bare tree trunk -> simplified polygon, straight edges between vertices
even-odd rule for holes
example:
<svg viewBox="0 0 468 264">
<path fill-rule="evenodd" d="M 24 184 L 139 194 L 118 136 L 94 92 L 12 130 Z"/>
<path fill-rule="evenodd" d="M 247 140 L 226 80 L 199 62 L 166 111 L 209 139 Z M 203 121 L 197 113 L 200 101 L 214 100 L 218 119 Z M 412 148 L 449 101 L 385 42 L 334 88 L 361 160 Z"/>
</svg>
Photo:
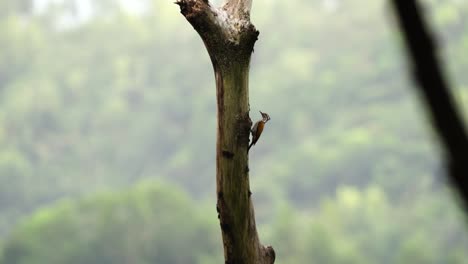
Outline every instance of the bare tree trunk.
<svg viewBox="0 0 468 264">
<path fill-rule="evenodd" d="M 218 118 L 216 155 L 217 205 L 224 247 L 225 263 L 234 264 L 267 264 L 274 263 L 275 253 L 272 247 L 265 247 L 261 245 L 257 234 L 253 206 L 250 197 L 248 157 L 247 149 L 249 141 L 249 134 L 252 123 L 249 116 L 248 85 L 248 79 L 250 59 L 254 44 L 259 34 L 250 21 L 251 0 L 228 0 L 221 9 L 211 6 L 207 0 L 179 0 L 175 3 L 180 6 L 181 12 L 200 35 L 208 51 L 213 65 L 216 81 Z"/>
</svg>

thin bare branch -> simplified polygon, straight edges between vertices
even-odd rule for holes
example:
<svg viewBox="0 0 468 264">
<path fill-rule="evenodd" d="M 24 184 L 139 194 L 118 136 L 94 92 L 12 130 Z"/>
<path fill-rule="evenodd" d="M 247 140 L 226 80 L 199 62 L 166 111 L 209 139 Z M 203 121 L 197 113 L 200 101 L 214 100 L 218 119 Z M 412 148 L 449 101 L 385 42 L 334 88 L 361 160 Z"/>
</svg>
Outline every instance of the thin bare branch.
<svg viewBox="0 0 468 264">
<path fill-rule="evenodd" d="M 456 188 L 465 202 L 465 207 L 468 213 L 468 139 L 464 124 L 455 104 L 455 101 L 450 91 L 450 86 L 448 81 L 443 72 L 435 47 L 434 41 L 428 26 L 421 14 L 421 9 L 417 1 L 413 0 L 393 0 L 392 2 L 399 19 L 399 23 L 407 46 L 408 54 L 412 59 L 412 63 L 414 77 L 419 83 L 418 87 L 421 94 L 427 104 L 427 108 L 431 118 L 433 126 L 438 134 L 446 153 L 446 161 L 450 172 L 448 175 Z"/>
</svg>

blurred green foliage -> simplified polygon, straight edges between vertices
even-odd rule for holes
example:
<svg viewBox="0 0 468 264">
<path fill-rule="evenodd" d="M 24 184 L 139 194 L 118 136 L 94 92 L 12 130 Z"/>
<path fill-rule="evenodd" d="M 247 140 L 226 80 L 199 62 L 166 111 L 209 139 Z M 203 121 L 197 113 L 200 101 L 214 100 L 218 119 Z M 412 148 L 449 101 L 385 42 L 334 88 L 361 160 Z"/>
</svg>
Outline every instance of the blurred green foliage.
<svg viewBox="0 0 468 264">
<path fill-rule="evenodd" d="M 0 0 L 0 240 L 2 264 L 37 263 L 221 263 L 222 250 L 214 206 L 216 109 L 214 80 L 208 56 L 198 36 L 170 1 L 141 1 L 145 11 L 134 11 L 137 4 L 107 0 L 81 1 L 54 1 L 40 8 L 27 0 L 18 1 Z M 250 157 L 250 171 L 253 195 L 262 240 L 275 246 L 279 263 L 460 263 L 467 259 L 468 233 L 442 180 L 443 168 L 417 96 L 413 93 L 390 13 L 384 2 L 368 0 L 358 5 L 349 1 L 300 1 L 296 2 L 272 1 L 254 1 L 252 20 L 261 33 L 252 59 L 250 97 L 252 120 L 259 118 L 257 110 L 267 111 L 272 119 Z M 454 0 L 427 1 L 429 16 L 442 41 L 441 47 L 458 101 L 468 103 L 468 80 L 464 71 L 468 66 L 468 33 L 466 26 L 468 3 Z M 142 183 L 128 191 L 121 190 L 143 180 L 155 178 L 174 185 Z"/>
<path fill-rule="evenodd" d="M 52 207 L 40 210 L 17 228 L 4 247 L 4 254 L 0 263 L 24 264 L 47 263 L 200 263 L 206 264 L 222 262 L 222 252 L 216 214 L 206 202 L 190 201 L 186 195 L 176 187 L 160 183 L 142 182 L 128 191 L 108 193 L 77 201 L 63 200 Z M 271 224 L 262 226 L 265 240 L 274 243 L 279 263 L 389 263 L 465 263 L 468 238 L 459 235 L 459 231 L 463 228 L 458 221 L 454 205 L 447 215 L 447 201 L 442 195 L 428 199 L 431 204 L 430 209 L 425 205 L 410 212 L 407 208 L 393 208 L 379 187 L 370 187 L 363 192 L 351 187 L 340 187 L 333 198 L 324 200 L 312 218 L 284 204 L 272 219 Z"/>
<path fill-rule="evenodd" d="M 3 263 L 58 263 L 143 263 L 205 263 L 209 260 L 221 262 L 222 248 L 218 241 L 217 225 L 215 215 L 209 218 L 194 207 L 185 194 L 173 187 L 161 184 L 141 184 L 130 191 L 119 193 L 111 193 L 99 195 L 93 198 L 77 202 L 63 201 L 51 208 L 41 210 L 20 227 L 6 246 Z"/>
</svg>

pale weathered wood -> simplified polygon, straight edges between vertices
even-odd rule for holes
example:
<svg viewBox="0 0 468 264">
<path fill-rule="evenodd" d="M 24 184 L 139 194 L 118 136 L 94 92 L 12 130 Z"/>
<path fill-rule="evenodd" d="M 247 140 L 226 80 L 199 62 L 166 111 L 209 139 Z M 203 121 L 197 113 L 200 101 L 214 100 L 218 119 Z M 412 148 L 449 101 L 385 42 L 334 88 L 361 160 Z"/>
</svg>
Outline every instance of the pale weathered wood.
<svg viewBox="0 0 468 264">
<path fill-rule="evenodd" d="M 217 133 L 216 158 L 217 207 L 223 239 L 225 263 L 234 264 L 269 264 L 274 263 L 275 253 L 272 247 L 261 246 L 256 229 L 254 211 L 249 184 L 248 154 L 247 149 L 249 142 L 249 133 L 252 123 L 249 116 L 248 84 L 250 59 L 253 48 L 258 36 L 258 32 L 250 21 L 251 0 L 229 0 L 220 8 L 214 7 L 206 0 L 180 0 L 175 3 L 180 6 L 181 12 L 199 34 L 204 42 L 211 59 L 215 74 L 217 97 Z"/>
</svg>

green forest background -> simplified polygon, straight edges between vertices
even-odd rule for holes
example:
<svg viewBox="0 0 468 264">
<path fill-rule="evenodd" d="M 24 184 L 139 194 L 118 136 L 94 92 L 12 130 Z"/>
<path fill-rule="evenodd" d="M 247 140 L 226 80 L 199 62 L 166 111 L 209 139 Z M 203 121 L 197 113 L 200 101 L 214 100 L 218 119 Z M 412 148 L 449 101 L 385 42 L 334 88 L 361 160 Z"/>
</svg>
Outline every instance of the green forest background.
<svg viewBox="0 0 468 264">
<path fill-rule="evenodd" d="M 215 207 L 215 139 L 216 109 L 214 80 L 210 61 L 201 40 L 173 3 L 165 0 L 127 1 L 96 0 L 90 1 L 64 0 L 0 0 L 0 264 L 104 264 L 111 263 L 206 264 L 223 263 L 221 237 Z M 273 245 L 277 253 L 277 263 L 326 263 L 330 264 L 401 263 L 468 263 L 467 222 L 445 180 L 440 151 L 418 96 L 414 93 L 399 35 L 387 0 L 350 1 L 336 0 L 254 1 L 251 19 L 261 32 L 252 59 L 250 82 L 250 102 L 252 120 L 260 119 L 259 110 L 269 113 L 272 118 L 258 143 L 250 153 L 251 188 L 262 242 Z M 439 44 L 458 102 L 468 114 L 468 2 L 453 0 L 425 1 L 427 15 L 438 34 Z"/>
</svg>

